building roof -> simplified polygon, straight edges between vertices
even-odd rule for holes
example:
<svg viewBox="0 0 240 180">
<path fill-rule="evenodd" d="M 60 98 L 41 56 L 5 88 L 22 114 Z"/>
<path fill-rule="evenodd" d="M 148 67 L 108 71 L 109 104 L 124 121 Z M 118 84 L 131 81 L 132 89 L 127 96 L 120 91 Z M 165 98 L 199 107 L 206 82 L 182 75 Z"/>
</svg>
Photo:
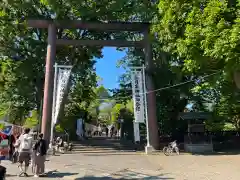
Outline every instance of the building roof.
<svg viewBox="0 0 240 180">
<path fill-rule="evenodd" d="M 185 120 L 201 119 L 205 119 L 204 120 L 209 118 L 211 114 L 207 112 L 182 112 L 180 113 L 179 114 L 180 118 L 181 118 Z"/>
</svg>

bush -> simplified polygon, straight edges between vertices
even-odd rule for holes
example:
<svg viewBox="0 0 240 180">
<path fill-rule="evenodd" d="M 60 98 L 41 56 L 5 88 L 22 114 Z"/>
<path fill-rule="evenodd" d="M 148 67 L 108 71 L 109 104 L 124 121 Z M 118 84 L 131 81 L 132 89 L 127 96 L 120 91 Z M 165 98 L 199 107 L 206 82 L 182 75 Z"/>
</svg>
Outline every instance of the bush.
<svg viewBox="0 0 240 180">
<path fill-rule="evenodd" d="M 32 113 L 31 117 L 29 117 L 25 120 L 24 127 L 30 128 L 35 127 L 37 126 L 38 122 L 38 118 L 39 116 L 37 111 L 35 110 L 34 110 L 30 113 Z"/>
<path fill-rule="evenodd" d="M 61 126 L 60 124 L 59 124 L 55 126 L 55 131 L 58 133 L 63 133 L 64 131 L 64 130 Z"/>
</svg>

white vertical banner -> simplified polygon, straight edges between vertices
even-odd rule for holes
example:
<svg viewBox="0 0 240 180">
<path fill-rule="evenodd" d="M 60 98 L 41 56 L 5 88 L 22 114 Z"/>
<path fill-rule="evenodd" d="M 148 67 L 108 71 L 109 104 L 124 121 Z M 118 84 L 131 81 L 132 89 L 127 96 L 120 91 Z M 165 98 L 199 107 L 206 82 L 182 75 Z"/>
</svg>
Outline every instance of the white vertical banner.
<svg viewBox="0 0 240 180">
<path fill-rule="evenodd" d="M 134 141 L 136 142 L 140 142 L 140 136 L 139 123 L 137 122 L 133 122 L 134 132 Z"/>
<path fill-rule="evenodd" d="M 64 94 L 66 90 L 68 82 L 70 77 L 71 71 L 71 69 L 69 68 L 62 69 L 60 68 L 58 72 L 57 82 L 56 93 L 55 102 L 54 115 L 53 123 L 56 124 L 60 109 Z"/>
<path fill-rule="evenodd" d="M 134 68 L 131 74 L 132 86 L 133 99 L 134 107 L 134 112 L 135 122 L 142 123 L 146 122 L 145 121 L 144 114 L 145 113 L 144 108 L 144 98 L 143 81 L 143 74 L 142 69 L 140 70 L 134 70 Z"/>
</svg>

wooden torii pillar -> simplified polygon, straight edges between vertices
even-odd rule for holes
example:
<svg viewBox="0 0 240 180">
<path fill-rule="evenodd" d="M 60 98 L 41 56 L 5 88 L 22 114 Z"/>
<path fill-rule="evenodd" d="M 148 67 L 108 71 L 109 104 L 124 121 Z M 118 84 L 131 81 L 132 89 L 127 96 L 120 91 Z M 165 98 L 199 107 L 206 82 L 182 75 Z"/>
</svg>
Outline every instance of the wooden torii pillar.
<svg viewBox="0 0 240 180">
<path fill-rule="evenodd" d="M 54 69 L 53 67 L 55 62 L 56 50 L 56 45 L 60 45 L 87 46 L 98 46 L 127 47 L 140 47 L 145 49 L 146 82 L 147 90 L 149 93 L 147 95 L 148 111 L 149 141 L 151 146 L 155 149 L 159 149 L 159 143 L 158 128 L 156 112 L 156 97 L 154 91 L 154 84 L 152 78 L 152 76 L 147 72 L 151 72 L 153 64 L 152 57 L 152 48 L 150 38 L 150 23 L 126 22 L 111 22 L 107 23 L 95 22 L 84 22 L 76 20 L 72 21 L 67 20 L 65 21 L 39 20 L 28 20 L 27 23 L 29 27 L 36 28 L 48 28 L 48 42 L 46 60 L 46 69 L 44 87 L 43 111 L 42 114 L 42 125 L 41 129 L 45 139 L 49 142 L 50 136 L 50 132 L 52 113 L 53 89 Z M 56 32 L 57 28 L 66 29 L 74 29 L 91 30 L 117 32 L 125 31 L 136 32 L 140 32 L 144 34 L 144 39 L 140 41 L 113 40 L 73 40 L 57 39 Z"/>
</svg>

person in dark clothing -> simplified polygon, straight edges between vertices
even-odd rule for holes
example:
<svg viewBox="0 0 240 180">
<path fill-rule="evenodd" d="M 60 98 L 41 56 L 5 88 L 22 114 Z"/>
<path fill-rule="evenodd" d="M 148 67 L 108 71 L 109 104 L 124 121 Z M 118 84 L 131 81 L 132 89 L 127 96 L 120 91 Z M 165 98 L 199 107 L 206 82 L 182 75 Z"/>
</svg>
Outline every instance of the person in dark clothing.
<svg viewBox="0 0 240 180">
<path fill-rule="evenodd" d="M 105 129 L 106 127 L 105 131 L 106 129 L 106 137 L 108 137 L 109 131 L 108 127 L 106 125 Z"/>
<path fill-rule="evenodd" d="M 85 138 L 85 134 L 86 132 L 85 127 L 85 123 L 84 120 L 82 125 L 83 135 L 84 140 Z"/>
<path fill-rule="evenodd" d="M 37 142 L 36 143 L 33 148 L 35 158 L 34 156 L 34 159 L 33 168 L 35 175 L 33 176 L 38 177 L 40 176 L 38 175 L 43 175 L 45 170 L 45 160 L 47 152 L 47 146 L 46 142 L 43 138 L 43 134 L 39 134 L 39 138 Z"/>
<path fill-rule="evenodd" d="M 13 157 L 13 154 L 15 150 L 14 143 L 15 145 L 15 139 L 14 135 L 10 135 L 9 137 L 8 135 L 9 149 L 9 157 L 11 161 Z"/>
<path fill-rule="evenodd" d="M 111 128 L 110 134 L 111 138 L 113 137 L 115 128 L 113 125 Z"/>
</svg>

